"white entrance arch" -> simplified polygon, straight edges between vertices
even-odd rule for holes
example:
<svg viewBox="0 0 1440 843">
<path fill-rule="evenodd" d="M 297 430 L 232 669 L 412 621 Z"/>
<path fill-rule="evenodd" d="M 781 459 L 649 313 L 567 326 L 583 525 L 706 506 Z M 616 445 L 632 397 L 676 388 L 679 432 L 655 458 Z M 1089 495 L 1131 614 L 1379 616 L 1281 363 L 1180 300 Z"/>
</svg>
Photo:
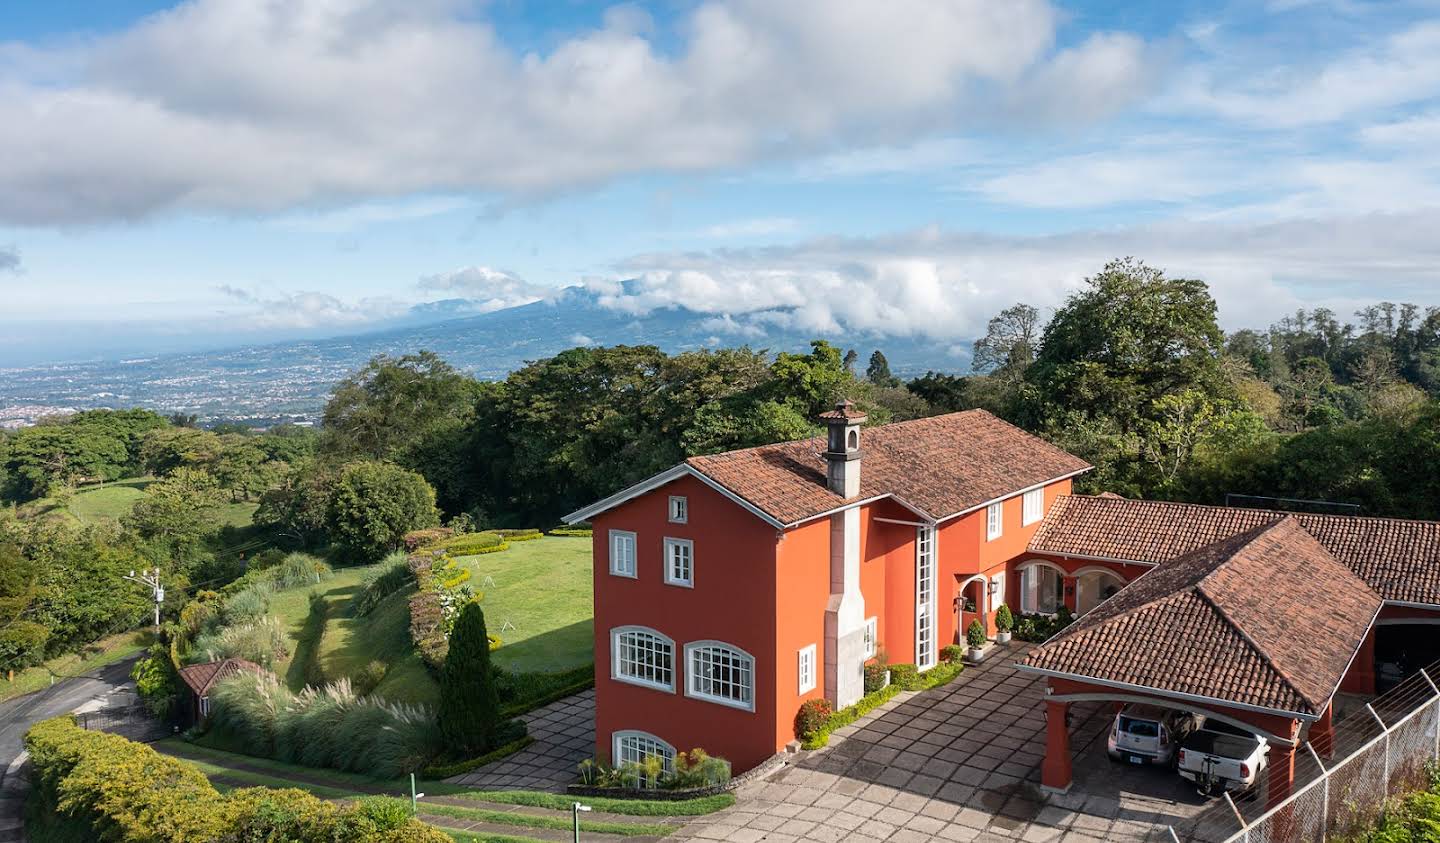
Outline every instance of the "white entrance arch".
<svg viewBox="0 0 1440 843">
<path fill-rule="evenodd" d="M 988 580 L 984 574 L 975 574 L 958 583 L 956 589 L 955 621 L 956 643 L 964 643 L 967 626 L 973 620 L 979 619 L 983 625 L 988 625 L 985 619 L 989 610 Z M 971 590 L 972 586 L 978 586 L 973 589 L 975 600 L 973 611 L 966 611 L 965 606 L 967 591 Z"/>
</svg>

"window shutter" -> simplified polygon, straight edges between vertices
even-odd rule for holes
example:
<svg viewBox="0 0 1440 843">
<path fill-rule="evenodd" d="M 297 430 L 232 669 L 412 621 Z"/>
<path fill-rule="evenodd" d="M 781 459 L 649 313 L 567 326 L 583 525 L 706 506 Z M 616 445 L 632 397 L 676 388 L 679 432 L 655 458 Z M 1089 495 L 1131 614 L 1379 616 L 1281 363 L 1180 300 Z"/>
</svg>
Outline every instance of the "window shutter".
<svg viewBox="0 0 1440 843">
<path fill-rule="evenodd" d="M 1039 574 L 1039 566 L 1033 565 L 1022 570 L 1022 580 L 1023 598 L 1022 613 L 1033 613 L 1037 611 L 1038 604 Z"/>
</svg>

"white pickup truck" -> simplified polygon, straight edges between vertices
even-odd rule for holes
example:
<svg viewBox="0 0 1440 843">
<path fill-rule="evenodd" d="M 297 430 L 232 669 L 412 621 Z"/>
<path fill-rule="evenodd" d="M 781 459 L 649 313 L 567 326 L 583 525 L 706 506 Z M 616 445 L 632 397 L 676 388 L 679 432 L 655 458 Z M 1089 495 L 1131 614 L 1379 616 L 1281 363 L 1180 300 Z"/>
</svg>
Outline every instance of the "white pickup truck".
<svg viewBox="0 0 1440 843">
<path fill-rule="evenodd" d="M 1215 795 L 1224 790 L 1244 792 L 1253 788 L 1268 765 L 1268 745 L 1263 738 L 1219 721 L 1207 720 L 1203 727 L 1190 734 L 1183 743 L 1177 758 L 1177 765 L 1180 775 L 1197 784 L 1202 794 Z"/>
</svg>

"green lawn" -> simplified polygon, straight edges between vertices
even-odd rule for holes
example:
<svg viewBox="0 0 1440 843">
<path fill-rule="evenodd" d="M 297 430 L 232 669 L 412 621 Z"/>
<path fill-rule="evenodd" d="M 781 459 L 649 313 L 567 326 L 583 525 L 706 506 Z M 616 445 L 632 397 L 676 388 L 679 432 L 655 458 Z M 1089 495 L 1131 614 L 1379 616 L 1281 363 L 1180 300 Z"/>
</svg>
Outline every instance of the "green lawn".
<svg viewBox="0 0 1440 843">
<path fill-rule="evenodd" d="M 591 545 L 587 538 L 546 538 L 513 544 L 504 552 L 461 558 L 458 562 L 472 571 L 471 585 L 482 595 L 489 631 L 502 637 L 502 645 L 494 654 L 495 664 L 522 672 L 550 672 L 580 668 L 593 663 Z M 317 647 L 316 659 L 327 681 L 353 675 L 374 659 L 385 663 L 388 671 L 377 692 L 394 701 L 434 704 L 438 699 L 438 686 L 409 641 L 409 600 L 414 588 L 393 594 L 366 617 L 351 617 L 349 605 L 368 575 L 382 566 L 341 569 L 315 587 L 294 589 L 274 595 L 270 606 L 291 637 L 291 656 L 275 666 L 277 672 L 294 691 L 304 687 L 309 646 Z M 329 600 L 328 623 L 319 644 L 302 640 L 310 608 L 308 594 L 317 590 Z M 488 575 L 494 585 L 484 584 Z"/>
<path fill-rule="evenodd" d="M 500 636 L 503 644 L 495 653 L 496 664 L 521 672 L 566 670 L 593 663 L 593 588 L 590 538 L 546 537 L 536 540 L 512 543 L 507 551 L 460 558 L 457 562 L 472 571 L 471 587 L 484 595 L 482 603 L 489 633 Z"/>
<path fill-rule="evenodd" d="M 130 512 L 135 502 L 143 496 L 145 487 L 152 482 L 152 478 L 133 478 L 81 489 L 76 492 L 69 505 L 69 512 L 82 523 L 87 525 L 108 521 L 116 521 Z"/>
</svg>

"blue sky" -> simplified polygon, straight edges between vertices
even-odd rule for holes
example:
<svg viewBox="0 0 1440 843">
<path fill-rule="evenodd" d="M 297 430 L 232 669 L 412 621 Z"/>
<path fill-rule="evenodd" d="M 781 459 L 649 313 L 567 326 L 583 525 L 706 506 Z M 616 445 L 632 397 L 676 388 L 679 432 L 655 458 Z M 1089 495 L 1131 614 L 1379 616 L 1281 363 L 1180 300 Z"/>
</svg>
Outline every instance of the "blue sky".
<svg viewBox="0 0 1440 843">
<path fill-rule="evenodd" d="M 536 300 L 562 286 L 586 283 L 622 310 L 681 305 L 724 317 L 739 342 L 778 322 L 818 331 L 852 328 L 962 342 L 1017 299 L 1050 308 L 1109 258 L 1128 254 L 1212 284 L 1226 326 L 1263 325 L 1298 306 L 1330 306 L 1343 314 L 1377 298 L 1440 303 L 1440 0 L 1254 0 L 1245 3 L 983 2 L 976 0 L 598 3 L 437 0 L 198 0 L 182 4 L 117 0 L 9 5 L 0 29 L 0 207 L 0 364 L 75 351 L 78 335 L 137 351 L 353 330 L 383 324 L 421 301 L 464 297 L 479 311 Z"/>
</svg>

